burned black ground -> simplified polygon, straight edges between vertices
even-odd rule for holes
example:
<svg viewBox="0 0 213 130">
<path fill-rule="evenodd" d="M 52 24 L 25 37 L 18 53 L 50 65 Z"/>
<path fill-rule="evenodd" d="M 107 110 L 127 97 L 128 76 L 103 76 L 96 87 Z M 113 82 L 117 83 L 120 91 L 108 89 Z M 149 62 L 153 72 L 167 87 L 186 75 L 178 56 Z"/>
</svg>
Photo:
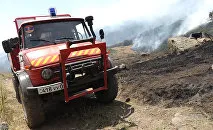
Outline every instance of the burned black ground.
<svg viewBox="0 0 213 130">
<path fill-rule="evenodd" d="M 139 103 L 145 104 L 158 105 L 162 105 L 166 107 L 183 106 L 195 106 L 196 108 L 200 108 L 211 115 L 213 112 L 213 71 L 211 67 L 213 63 L 213 42 L 208 42 L 196 48 L 186 51 L 179 54 L 162 52 L 157 54 L 155 53 L 151 54 L 148 56 L 144 57 L 137 55 L 133 56 L 127 60 L 123 59 L 115 59 L 116 64 L 123 60 L 127 65 L 127 69 L 119 74 L 118 73 L 119 82 L 121 83 L 120 92 L 123 97 L 128 97 L 137 99 Z"/>
</svg>

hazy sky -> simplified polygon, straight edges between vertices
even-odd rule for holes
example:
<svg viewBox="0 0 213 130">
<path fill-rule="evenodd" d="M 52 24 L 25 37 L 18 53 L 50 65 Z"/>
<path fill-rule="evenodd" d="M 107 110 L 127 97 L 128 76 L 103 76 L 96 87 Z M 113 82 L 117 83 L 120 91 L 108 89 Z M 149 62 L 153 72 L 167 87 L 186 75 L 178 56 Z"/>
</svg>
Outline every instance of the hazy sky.
<svg viewBox="0 0 213 130">
<path fill-rule="evenodd" d="M 184 2 L 188 4 L 186 1 L 192 1 L 189 3 L 195 3 L 199 1 L 204 1 L 205 5 L 202 4 L 201 7 L 205 8 L 206 6 L 213 7 L 213 0 L 60 0 L 62 1 L 56 0 L 37 0 L 33 1 L 25 0 L 0 0 L 0 15 L 1 19 L 0 30 L 0 42 L 11 37 L 16 37 L 16 32 L 15 25 L 13 22 L 15 18 L 19 17 L 28 16 L 45 15 L 49 15 L 48 9 L 51 7 L 55 7 L 57 10 L 57 14 L 70 14 L 74 17 L 83 17 L 90 15 L 94 15 L 94 28 L 96 29 L 101 28 L 105 26 L 114 26 L 118 25 L 125 24 L 125 21 L 130 20 L 135 20 L 139 21 L 146 20 L 154 20 L 168 14 L 172 8 L 178 11 L 187 11 L 187 9 L 179 9 L 174 5 L 178 2 Z M 0 45 L 0 52 L 2 52 L 2 48 Z M 202 15 L 209 11 L 205 11 Z M 201 8 L 200 10 L 206 10 Z"/>
<path fill-rule="evenodd" d="M 64 0 L 60 1 L 56 0 L 38 0 L 34 1 L 24 0 L 0 0 L 0 15 L 1 19 L 0 30 L 0 42 L 5 39 L 15 36 L 16 36 L 15 24 L 13 22 L 15 18 L 19 17 L 28 16 L 45 15 L 49 15 L 48 9 L 51 7 L 55 7 L 57 10 L 57 14 L 71 14 L 71 15 L 76 17 L 81 16 L 79 17 L 84 17 L 91 14 L 89 10 L 83 12 L 81 11 L 87 9 L 85 8 L 90 8 L 94 9 L 102 7 L 105 8 L 111 4 L 112 0 L 102 0 L 104 1 L 98 0 Z M 96 10 L 99 11 L 101 10 Z"/>
</svg>

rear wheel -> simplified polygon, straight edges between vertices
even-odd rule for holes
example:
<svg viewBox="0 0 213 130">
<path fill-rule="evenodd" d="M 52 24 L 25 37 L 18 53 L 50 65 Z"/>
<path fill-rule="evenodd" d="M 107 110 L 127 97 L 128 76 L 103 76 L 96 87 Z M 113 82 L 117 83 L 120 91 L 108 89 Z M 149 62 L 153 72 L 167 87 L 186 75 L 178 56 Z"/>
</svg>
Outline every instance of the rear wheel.
<svg viewBox="0 0 213 130">
<path fill-rule="evenodd" d="M 108 85 L 108 89 L 106 90 L 100 91 L 95 93 L 97 100 L 102 103 L 109 103 L 113 101 L 116 97 L 118 92 L 118 87 L 117 80 L 115 76 L 116 75 L 110 75 L 112 76 L 108 76 L 107 79 Z"/>
<path fill-rule="evenodd" d="M 27 123 L 30 128 L 34 128 L 37 127 L 43 123 L 45 119 L 44 110 L 43 112 L 42 100 L 37 96 L 39 95 L 28 95 L 23 92 L 20 86 L 19 87 L 19 93 L 23 109 L 24 113 L 25 119 Z"/>
<path fill-rule="evenodd" d="M 16 94 L 16 98 L 19 103 L 21 103 L 20 97 L 19 93 L 18 86 L 19 83 L 17 78 L 15 74 L 11 68 L 12 75 L 13 73 L 12 81 L 14 89 Z"/>
<path fill-rule="evenodd" d="M 21 101 L 19 93 L 18 86 L 17 85 L 19 84 L 15 76 L 13 76 L 12 80 L 15 92 L 16 92 L 16 98 L 19 103 L 21 103 Z"/>
</svg>

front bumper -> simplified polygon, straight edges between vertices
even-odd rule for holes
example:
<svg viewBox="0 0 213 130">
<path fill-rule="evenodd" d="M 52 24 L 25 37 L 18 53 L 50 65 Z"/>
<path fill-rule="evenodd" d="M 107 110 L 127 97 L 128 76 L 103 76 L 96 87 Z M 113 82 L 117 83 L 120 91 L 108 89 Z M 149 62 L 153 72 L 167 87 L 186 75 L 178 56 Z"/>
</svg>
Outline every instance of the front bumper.
<svg viewBox="0 0 213 130">
<path fill-rule="evenodd" d="M 48 91 L 50 92 L 48 93 L 50 93 L 56 92 L 62 90 L 63 90 L 63 85 L 62 88 L 57 88 L 54 86 L 58 86 L 64 83 L 60 82 L 58 82 L 56 83 L 45 85 L 34 87 L 27 87 L 26 90 L 27 88 L 27 93 L 31 95 L 40 94 L 49 94 L 47 93 L 44 93 L 40 92 L 43 88 L 44 90 L 47 89 L 52 89 Z M 78 86 L 82 86 L 82 85 L 90 83 L 98 80 L 102 78 L 103 76 L 103 72 L 101 72 L 92 78 L 90 78 L 86 80 L 79 82 L 81 83 L 76 83 L 68 86 L 68 90 L 72 90 L 74 87 Z M 107 70 L 107 74 L 108 76 L 113 75 L 122 70 L 124 68 L 120 66 L 115 66 L 115 67 L 108 69 Z"/>
</svg>

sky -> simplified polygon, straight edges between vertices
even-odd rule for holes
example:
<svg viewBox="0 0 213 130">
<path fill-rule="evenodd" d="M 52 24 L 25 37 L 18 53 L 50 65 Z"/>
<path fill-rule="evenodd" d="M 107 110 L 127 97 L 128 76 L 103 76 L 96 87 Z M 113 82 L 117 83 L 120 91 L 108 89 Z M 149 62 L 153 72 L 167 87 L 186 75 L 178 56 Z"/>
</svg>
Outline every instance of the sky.
<svg viewBox="0 0 213 130">
<path fill-rule="evenodd" d="M 113 5 L 117 5 L 122 1 L 116 0 L 63 0 L 63 2 L 61 2 L 57 0 L 38 0 L 34 1 L 24 0 L 12 0 L 0 0 L 0 14 L 1 18 L 0 31 L 0 42 L 1 42 L 6 39 L 17 36 L 14 22 L 15 18 L 20 17 L 42 15 L 47 15 L 49 14 L 48 10 L 51 6 L 52 7 L 56 8 L 57 12 L 57 14 L 71 14 L 71 16 L 76 17 L 83 17 L 83 18 L 89 15 L 93 15 L 95 19 L 94 24 L 94 28 L 102 27 L 104 26 L 113 24 L 119 21 L 118 17 L 116 20 L 118 21 L 109 20 L 112 14 L 111 9 L 114 8 Z M 3 50 L 1 46 L 0 47 L 0 52 L 4 51 Z M 116 15 L 113 15 L 113 20 L 115 16 Z M 116 8 L 119 9 L 119 6 Z M 109 10 L 109 14 L 108 11 L 106 11 Z M 107 17 L 104 16 L 106 15 Z"/>
<path fill-rule="evenodd" d="M 114 3 L 119 2 L 115 0 L 63 0 L 63 2 L 56 0 L 38 0 L 34 1 L 24 0 L 0 0 L 0 15 L 1 19 L 0 26 L 0 42 L 1 42 L 6 39 L 17 36 L 15 25 L 13 21 L 18 17 L 24 17 L 40 15 L 49 15 L 48 8 L 52 7 L 56 8 L 57 12 L 57 14 L 71 14 L 71 16 L 76 17 L 83 17 L 83 18 L 89 15 L 93 15 L 96 20 L 103 18 L 103 17 L 104 16 L 100 17 L 102 7 L 106 9 Z M 106 20 L 105 23 L 100 22 L 94 25 L 97 27 L 106 26 L 104 25 L 108 22 Z M 3 50 L 1 46 L 0 47 L 0 52 L 4 51 Z M 95 11 L 96 15 L 94 16 L 93 14 Z"/>
<path fill-rule="evenodd" d="M 200 2 L 198 7 L 196 6 L 200 11 L 193 16 L 190 21 L 190 25 L 187 24 L 183 31 L 181 30 L 181 34 L 187 26 L 191 28 L 198 24 L 203 20 L 202 16 L 212 9 L 213 9 L 213 0 L 60 0 L 62 1 L 54 0 L 38 0 L 34 1 L 24 0 L 0 0 L 0 15 L 1 19 L 0 30 L 0 42 L 6 39 L 17 36 L 16 31 L 14 22 L 13 22 L 15 18 L 20 17 L 28 16 L 45 15 L 49 15 L 48 9 L 51 7 L 55 7 L 57 11 L 57 14 L 70 14 L 74 17 L 81 17 L 83 18 L 89 15 L 94 15 L 94 28 L 97 29 L 105 27 L 115 28 L 124 24 L 128 21 L 141 21 L 145 20 L 148 22 L 152 22 L 166 15 L 168 15 L 172 8 L 175 18 L 177 14 L 181 15 L 186 12 L 190 12 L 188 10 L 193 7 L 194 3 Z M 0 47 L 0 53 L 4 51 L 0 45 Z M 191 24 L 193 20 L 195 23 Z M 179 3 L 185 3 L 183 5 Z M 188 8 L 183 8 L 186 6 Z"/>
</svg>

